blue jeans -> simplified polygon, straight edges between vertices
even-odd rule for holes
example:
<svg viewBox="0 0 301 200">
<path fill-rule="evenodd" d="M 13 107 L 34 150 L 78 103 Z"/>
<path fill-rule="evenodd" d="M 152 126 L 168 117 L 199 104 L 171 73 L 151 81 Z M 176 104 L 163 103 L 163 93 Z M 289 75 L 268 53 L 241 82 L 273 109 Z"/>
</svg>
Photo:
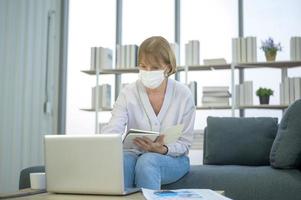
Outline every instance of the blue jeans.
<svg viewBox="0 0 301 200">
<path fill-rule="evenodd" d="M 162 184 L 168 184 L 176 181 L 182 177 L 188 172 L 190 168 L 190 164 L 188 156 L 173 157 L 166 155 L 162 155 L 157 153 L 153 153 L 149 152 L 139 155 L 133 152 L 125 151 L 124 154 L 124 167 L 125 187 L 132 188 L 130 187 L 135 187 L 152 189 L 156 190 L 160 189 Z"/>
</svg>

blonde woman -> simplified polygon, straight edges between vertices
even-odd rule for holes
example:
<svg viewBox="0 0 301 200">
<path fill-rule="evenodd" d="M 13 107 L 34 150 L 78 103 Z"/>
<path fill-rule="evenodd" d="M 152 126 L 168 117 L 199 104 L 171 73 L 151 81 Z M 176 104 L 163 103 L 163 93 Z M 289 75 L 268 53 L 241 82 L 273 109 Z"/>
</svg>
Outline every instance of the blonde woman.
<svg viewBox="0 0 301 200">
<path fill-rule="evenodd" d="M 155 142 L 147 138 L 136 138 L 134 141 L 138 148 L 124 152 L 124 163 L 125 187 L 140 187 L 152 189 L 160 189 L 162 184 L 167 184 L 177 181 L 189 171 L 190 167 L 188 152 L 192 142 L 195 117 L 195 107 L 191 91 L 183 84 L 168 77 L 176 72 L 176 63 L 175 56 L 168 42 L 165 38 L 158 36 L 147 38 L 140 46 L 138 54 L 139 74 L 139 79 L 135 82 L 127 86 L 122 90 L 115 103 L 112 113 L 112 117 L 107 126 L 104 127 L 101 132 L 106 133 L 123 133 L 130 128 L 155 131 L 162 133 Z M 184 126 L 181 136 L 175 143 L 165 144 L 164 139 L 164 129 L 178 124 L 183 124 Z"/>
</svg>

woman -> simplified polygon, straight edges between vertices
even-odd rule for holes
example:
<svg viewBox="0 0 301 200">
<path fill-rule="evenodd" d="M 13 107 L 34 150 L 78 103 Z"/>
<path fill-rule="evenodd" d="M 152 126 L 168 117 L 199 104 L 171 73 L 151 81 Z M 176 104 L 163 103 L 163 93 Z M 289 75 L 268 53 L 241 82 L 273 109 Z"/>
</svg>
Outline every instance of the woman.
<svg viewBox="0 0 301 200">
<path fill-rule="evenodd" d="M 140 129 L 161 132 L 160 136 L 154 142 L 145 137 L 135 139 L 134 143 L 139 148 L 124 152 L 124 163 L 125 187 L 140 187 L 152 189 L 160 189 L 162 184 L 168 184 L 176 181 L 188 172 L 190 164 L 188 156 L 188 152 L 192 142 L 195 116 L 195 107 L 191 92 L 185 85 L 168 77 L 176 72 L 176 63 L 175 56 L 167 40 L 159 36 L 155 36 L 147 39 L 141 44 L 138 53 L 139 75 L 139 80 L 127 86 L 123 89 L 114 105 L 111 118 L 107 126 L 102 129 L 102 133 L 124 133 L 125 129 Z M 164 144 L 164 131 L 165 129 L 178 124 L 183 124 L 184 126 L 181 136 L 175 143 L 169 144 Z"/>
</svg>

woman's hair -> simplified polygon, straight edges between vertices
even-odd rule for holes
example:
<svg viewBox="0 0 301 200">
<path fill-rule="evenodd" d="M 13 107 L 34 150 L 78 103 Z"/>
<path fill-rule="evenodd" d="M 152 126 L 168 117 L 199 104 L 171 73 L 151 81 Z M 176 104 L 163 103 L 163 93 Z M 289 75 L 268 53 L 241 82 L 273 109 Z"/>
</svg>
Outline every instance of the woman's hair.
<svg viewBox="0 0 301 200">
<path fill-rule="evenodd" d="M 153 36 L 143 41 L 139 48 L 138 55 L 138 64 L 140 64 L 142 59 L 148 63 L 145 64 L 158 64 L 158 65 L 162 64 L 162 62 L 167 65 L 168 69 L 167 72 L 167 76 L 169 76 L 175 73 L 176 71 L 176 62 L 175 55 L 173 51 L 170 46 L 169 42 L 164 38 L 160 36 Z"/>
</svg>

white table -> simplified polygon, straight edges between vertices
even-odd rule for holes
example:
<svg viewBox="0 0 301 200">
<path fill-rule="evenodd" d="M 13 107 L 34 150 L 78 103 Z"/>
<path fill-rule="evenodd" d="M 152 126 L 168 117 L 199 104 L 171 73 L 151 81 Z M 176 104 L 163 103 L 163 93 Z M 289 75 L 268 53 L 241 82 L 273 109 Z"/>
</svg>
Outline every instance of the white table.
<svg viewBox="0 0 301 200">
<path fill-rule="evenodd" d="M 10 198 L 7 200 L 84 200 L 134 200 L 145 200 L 145 199 L 142 193 L 140 192 L 124 196 L 118 196 L 98 195 L 89 195 L 69 194 L 58 194 L 43 192 L 45 193 L 40 193 L 41 191 L 34 190 L 28 189 L 24 189 L 26 190 L 20 190 L 19 192 L 11 194 L 12 195 L 28 195 L 26 196 L 25 196 Z M 219 193 L 223 195 L 225 191 L 216 191 Z M 0 194 L 0 198 L 1 200 L 1 196 Z"/>
</svg>

